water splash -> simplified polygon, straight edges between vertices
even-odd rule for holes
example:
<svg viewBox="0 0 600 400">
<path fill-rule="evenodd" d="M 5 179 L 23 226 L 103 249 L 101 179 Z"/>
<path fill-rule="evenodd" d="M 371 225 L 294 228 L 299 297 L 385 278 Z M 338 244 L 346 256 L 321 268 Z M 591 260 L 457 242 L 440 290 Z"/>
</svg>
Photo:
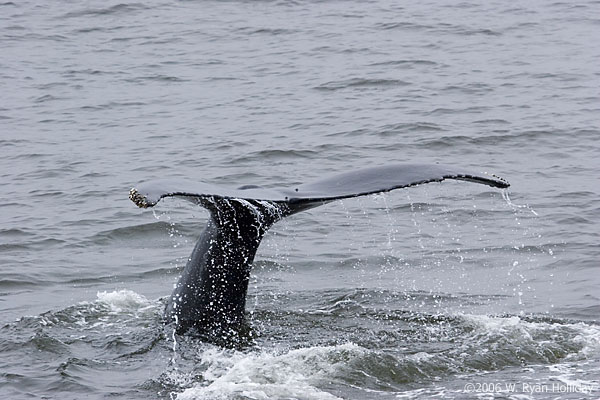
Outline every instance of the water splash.
<svg viewBox="0 0 600 400">
<path fill-rule="evenodd" d="M 397 224 L 390 211 L 390 207 L 388 203 L 387 193 L 380 193 L 372 195 L 372 196 L 375 201 L 379 201 L 379 200 L 383 203 L 384 207 L 384 211 L 389 225 L 388 229 L 387 238 L 388 238 L 387 245 L 388 249 L 391 250 L 393 249 L 393 244 L 396 240 L 396 235 L 398 232 Z"/>
<path fill-rule="evenodd" d="M 338 397 L 319 388 L 327 380 L 342 373 L 348 360 L 359 359 L 365 355 L 366 349 L 352 343 L 331 346 L 319 346 L 290 350 L 249 353 L 213 348 L 205 349 L 202 353 L 202 362 L 207 368 L 203 375 L 207 382 L 192 387 L 177 395 L 177 399 L 227 399 L 240 397 L 258 399 L 283 398 L 297 398 L 321 400 L 338 400 Z"/>
<path fill-rule="evenodd" d="M 528 210 L 536 216 L 538 216 L 538 213 L 527 204 L 520 205 L 513 202 L 512 201 L 509 196 L 509 192 L 508 189 L 502 189 L 501 192 L 503 198 L 506 202 L 512 209 L 516 211 L 518 209 L 526 209 Z"/>
<path fill-rule="evenodd" d="M 156 208 L 152 208 L 151 210 L 155 219 L 160 221 L 165 219 L 169 226 L 168 231 L 170 238 L 174 239 L 173 248 L 176 248 L 184 244 L 188 241 L 183 239 L 183 235 L 177 227 L 177 223 L 172 217 L 170 211 L 159 212 Z M 193 214 L 190 218 L 195 218 Z"/>
</svg>

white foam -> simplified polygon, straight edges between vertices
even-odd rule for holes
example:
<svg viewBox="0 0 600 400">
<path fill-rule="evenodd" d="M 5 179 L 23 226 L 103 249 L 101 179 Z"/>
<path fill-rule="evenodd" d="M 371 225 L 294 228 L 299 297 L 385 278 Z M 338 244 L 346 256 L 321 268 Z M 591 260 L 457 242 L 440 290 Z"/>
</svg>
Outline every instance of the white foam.
<svg viewBox="0 0 600 400">
<path fill-rule="evenodd" d="M 506 317 L 496 317 L 485 315 L 476 315 L 462 314 L 461 317 L 472 324 L 482 333 L 498 333 L 519 332 L 528 338 L 532 338 L 527 328 L 535 329 L 534 324 L 523 320 L 516 316 Z"/>
<path fill-rule="evenodd" d="M 97 301 L 105 304 L 110 307 L 110 310 L 115 313 L 130 312 L 141 311 L 153 307 L 153 303 L 142 295 L 130 290 L 124 289 L 123 290 L 108 292 L 105 291 L 97 292 Z"/>
<path fill-rule="evenodd" d="M 238 396 L 255 399 L 294 398 L 321 400 L 335 400 L 339 398 L 318 388 L 319 382 L 327 381 L 342 367 L 347 364 L 349 359 L 363 355 L 366 350 L 355 344 L 348 343 L 334 346 L 318 346 L 293 350 L 281 353 L 272 352 L 250 353 L 235 352 L 216 348 L 203 352 L 202 357 L 208 368 L 202 377 L 209 382 L 188 389 L 176 396 L 177 400 L 192 399 L 223 399 Z"/>
<path fill-rule="evenodd" d="M 371 351 L 354 344 L 348 343 L 334 346 L 319 346 L 283 351 L 242 352 L 214 347 L 204 348 L 199 357 L 202 361 L 203 380 L 181 393 L 173 394 L 178 400 L 246 398 L 256 399 L 293 398 L 324 400 L 338 399 L 337 393 L 329 393 L 323 388 L 332 387 L 331 383 L 346 375 L 347 368 L 360 362 Z M 508 317 L 460 314 L 459 318 L 472 328 L 467 335 L 474 335 L 465 341 L 469 343 L 465 349 L 458 348 L 456 355 L 461 356 L 460 351 L 465 350 L 468 357 L 473 348 L 477 348 L 479 343 L 499 343 L 500 348 L 508 342 L 526 350 L 538 351 L 539 347 L 553 349 L 559 346 L 569 353 L 565 361 L 572 357 L 575 366 L 586 360 L 595 360 L 600 350 L 600 327 L 583 323 L 525 320 L 516 316 Z M 592 380 L 561 373 L 551 378 L 573 387 L 586 388 L 598 383 Z M 423 352 L 406 355 L 405 360 L 420 366 L 436 362 L 436 355 Z M 411 391 L 398 393 L 398 398 L 420 398 L 444 392 L 445 388 L 428 388 L 426 393 Z M 529 398 L 526 392 L 511 398 Z"/>
<path fill-rule="evenodd" d="M 569 354 L 567 358 L 578 358 L 582 357 L 587 358 L 596 357 L 600 352 L 600 327 L 581 322 L 577 323 L 563 323 L 528 321 L 522 319 L 516 316 L 508 317 L 498 317 L 483 315 L 475 315 L 461 314 L 460 317 L 469 322 L 476 328 L 477 333 L 487 336 L 492 335 L 501 335 L 516 341 L 529 342 L 535 342 L 539 344 L 543 344 L 536 335 L 541 332 L 554 333 L 566 340 L 567 336 L 573 336 L 567 341 L 578 344 L 581 348 L 577 353 Z"/>
<path fill-rule="evenodd" d="M 600 328 L 597 326 L 593 326 L 582 323 L 577 323 L 579 324 L 575 324 L 578 328 L 579 334 L 573 338 L 573 341 L 582 345 L 581 353 L 588 358 L 590 358 L 596 355 L 600 354 Z"/>
</svg>

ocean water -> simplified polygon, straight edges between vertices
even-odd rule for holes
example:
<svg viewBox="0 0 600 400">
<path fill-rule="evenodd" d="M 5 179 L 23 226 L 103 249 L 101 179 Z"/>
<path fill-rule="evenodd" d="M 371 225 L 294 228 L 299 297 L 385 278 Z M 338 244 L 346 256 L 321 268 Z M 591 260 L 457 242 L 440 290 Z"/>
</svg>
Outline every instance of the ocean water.
<svg viewBox="0 0 600 400">
<path fill-rule="evenodd" d="M 35 2 L 26 0 L 0 2 L 0 392 L 2 398 L 93 399 L 497 399 L 596 398 L 600 397 L 600 184 L 598 176 L 600 149 L 600 1 L 524 2 L 264 1 Z M 507 192 L 465 182 L 435 183 L 357 199 L 340 201 L 295 215 L 275 225 L 265 237 L 256 258 L 246 307 L 257 338 L 246 348 L 227 349 L 175 334 L 161 322 L 163 306 L 207 218 L 206 212 L 181 200 L 166 199 L 153 210 L 140 210 L 126 198 L 132 185 L 156 178 L 186 178 L 231 187 L 252 183 L 276 189 L 355 169 L 401 162 L 441 163 L 502 176 L 512 183 Z"/>
</svg>

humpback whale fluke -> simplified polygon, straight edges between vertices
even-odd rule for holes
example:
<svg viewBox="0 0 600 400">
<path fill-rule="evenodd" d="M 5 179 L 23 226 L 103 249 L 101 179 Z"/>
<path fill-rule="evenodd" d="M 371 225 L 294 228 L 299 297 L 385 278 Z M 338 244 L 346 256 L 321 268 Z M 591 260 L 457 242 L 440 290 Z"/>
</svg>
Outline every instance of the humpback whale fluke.
<svg viewBox="0 0 600 400">
<path fill-rule="evenodd" d="M 174 322 L 178 333 L 182 333 L 194 326 L 203 336 L 213 337 L 238 331 L 244 326 L 245 302 L 252 263 L 262 237 L 275 222 L 289 215 L 337 200 L 382 192 L 432 182 L 438 182 L 448 179 L 469 181 L 499 188 L 509 187 L 508 182 L 494 175 L 468 173 L 451 167 L 419 164 L 399 164 L 364 169 L 337 175 L 316 182 L 279 190 L 261 188 L 253 185 L 248 185 L 235 189 L 227 189 L 212 185 L 181 180 L 158 180 L 142 184 L 130 191 L 130 199 L 141 208 L 154 207 L 163 197 L 180 197 L 206 208 L 210 213 L 209 219 L 167 304 L 165 315 L 168 321 Z"/>
</svg>

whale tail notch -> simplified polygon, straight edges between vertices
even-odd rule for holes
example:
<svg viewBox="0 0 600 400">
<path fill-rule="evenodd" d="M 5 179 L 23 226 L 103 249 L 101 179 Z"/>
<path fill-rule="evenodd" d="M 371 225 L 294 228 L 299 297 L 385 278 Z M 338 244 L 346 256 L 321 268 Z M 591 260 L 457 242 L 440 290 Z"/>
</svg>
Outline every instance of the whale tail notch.
<svg viewBox="0 0 600 400">
<path fill-rule="evenodd" d="M 509 186 L 508 182 L 494 175 L 468 173 L 454 168 L 437 165 L 413 164 L 398 164 L 343 173 L 311 183 L 277 190 L 248 185 L 235 189 L 228 189 L 203 183 L 179 180 L 157 180 L 140 185 L 137 189 L 131 189 L 129 197 L 138 207 L 145 208 L 152 207 L 165 197 L 179 197 L 210 210 L 210 217 L 168 302 L 165 313 L 168 321 L 173 321 L 179 334 L 194 326 L 203 336 L 210 333 L 210 337 L 222 337 L 223 332 L 242 331 L 244 326 L 245 302 L 252 263 L 262 237 L 271 226 L 284 217 L 337 200 L 390 191 L 395 189 L 451 179 L 474 182 L 498 188 L 505 188 Z"/>
</svg>

